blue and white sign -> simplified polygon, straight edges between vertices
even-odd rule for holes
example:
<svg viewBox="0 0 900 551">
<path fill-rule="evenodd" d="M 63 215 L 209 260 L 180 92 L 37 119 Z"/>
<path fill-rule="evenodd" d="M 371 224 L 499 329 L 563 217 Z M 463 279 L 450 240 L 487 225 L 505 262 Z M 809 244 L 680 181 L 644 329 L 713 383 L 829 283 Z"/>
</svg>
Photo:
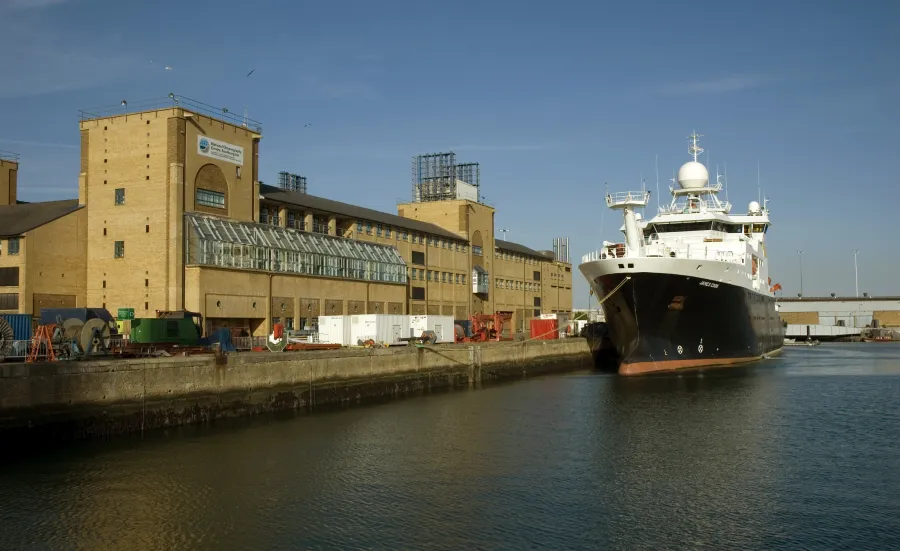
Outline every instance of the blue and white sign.
<svg viewBox="0 0 900 551">
<path fill-rule="evenodd" d="M 235 145 L 220 141 L 202 135 L 198 135 L 198 153 L 201 155 L 233 163 L 242 166 L 243 164 L 243 148 Z"/>
</svg>

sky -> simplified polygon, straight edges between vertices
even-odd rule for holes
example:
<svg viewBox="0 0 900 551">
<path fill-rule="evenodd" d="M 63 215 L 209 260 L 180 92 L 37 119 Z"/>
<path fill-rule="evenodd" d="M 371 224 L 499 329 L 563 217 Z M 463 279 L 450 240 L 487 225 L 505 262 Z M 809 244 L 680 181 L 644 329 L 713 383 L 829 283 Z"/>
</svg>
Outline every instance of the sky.
<svg viewBox="0 0 900 551">
<path fill-rule="evenodd" d="M 711 174 L 727 165 L 729 198 L 738 214 L 760 195 L 768 197 L 773 226 L 767 236 L 770 272 L 787 297 L 800 292 L 801 260 L 804 295 L 855 295 L 854 250 L 858 250 L 859 291 L 875 295 L 899 295 L 900 209 L 900 3 L 812 1 L 774 2 L 572 2 L 454 1 L 217 1 L 0 0 L 0 149 L 20 153 L 19 198 L 34 201 L 76 197 L 79 161 L 78 110 L 163 97 L 170 92 L 247 115 L 263 124 L 259 178 L 273 184 L 282 169 L 308 177 L 309 193 L 390 212 L 411 195 L 411 160 L 415 154 L 454 151 L 460 162 L 480 162 L 482 195 L 497 210 L 495 227 L 509 230 L 505 238 L 536 249 L 550 249 L 553 237 L 569 237 L 573 264 L 606 240 L 621 241 L 621 214 L 605 207 L 604 192 L 640 189 L 642 178 L 653 195 L 645 218 L 671 199 L 668 188 L 674 170 L 689 159 L 687 136 L 697 130 Z M 588 286 L 575 269 L 574 307 L 588 306 Z"/>
</svg>

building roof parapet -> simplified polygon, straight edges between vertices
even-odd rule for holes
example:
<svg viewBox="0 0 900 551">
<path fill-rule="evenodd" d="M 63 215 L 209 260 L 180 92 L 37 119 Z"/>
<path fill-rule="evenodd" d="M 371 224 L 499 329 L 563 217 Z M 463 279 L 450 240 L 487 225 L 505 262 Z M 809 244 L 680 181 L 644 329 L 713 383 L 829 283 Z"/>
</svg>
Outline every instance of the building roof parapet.
<svg viewBox="0 0 900 551">
<path fill-rule="evenodd" d="M 19 161 L 19 154 L 14 152 L 0 150 L 0 160 L 18 163 Z"/>
<path fill-rule="evenodd" d="M 80 122 L 146 112 L 157 111 L 162 109 L 177 108 L 203 115 L 235 126 L 249 129 L 262 135 L 262 126 L 260 122 L 238 114 L 231 113 L 227 107 L 217 107 L 200 101 L 170 93 L 167 97 L 129 101 L 124 99 L 118 104 L 78 110 Z"/>
</svg>

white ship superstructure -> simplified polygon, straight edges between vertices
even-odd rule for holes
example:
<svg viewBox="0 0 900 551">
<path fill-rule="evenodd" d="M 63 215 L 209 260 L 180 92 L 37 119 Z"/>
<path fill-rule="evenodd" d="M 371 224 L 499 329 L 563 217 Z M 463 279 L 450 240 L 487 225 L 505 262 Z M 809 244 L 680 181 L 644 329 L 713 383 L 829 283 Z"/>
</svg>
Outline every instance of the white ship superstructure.
<svg viewBox="0 0 900 551">
<path fill-rule="evenodd" d="M 764 238 L 770 225 L 768 206 L 752 200 L 746 215 L 730 215 L 732 205 L 727 201 L 721 201 L 717 195 L 724 189 L 719 173 L 714 184 L 710 186 L 707 168 L 696 159 L 703 150 L 699 145 L 699 134 L 690 135 L 690 152 L 695 160 L 684 164 L 678 171 L 677 184 L 669 187 L 672 197 L 671 204 L 659 207 L 657 216 L 650 220 L 642 220 L 636 209 L 646 207 L 650 196 L 649 191 L 607 193 L 606 202 L 610 208 L 624 210 L 625 222 L 621 229 L 625 235 L 625 243 L 604 242 L 601 249 L 583 257 L 583 263 L 599 260 L 630 260 L 620 267 L 618 261 L 605 264 L 607 270 L 647 270 L 678 274 L 734 284 L 772 296 Z M 638 259 L 653 260 L 644 263 Z"/>
</svg>

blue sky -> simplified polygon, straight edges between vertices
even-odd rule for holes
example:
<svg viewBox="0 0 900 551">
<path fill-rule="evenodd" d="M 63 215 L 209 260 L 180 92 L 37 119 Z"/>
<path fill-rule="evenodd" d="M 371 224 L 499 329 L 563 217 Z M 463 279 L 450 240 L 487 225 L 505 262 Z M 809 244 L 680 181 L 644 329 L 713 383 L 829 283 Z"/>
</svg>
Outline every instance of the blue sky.
<svg viewBox="0 0 900 551">
<path fill-rule="evenodd" d="M 791 296 L 799 291 L 798 249 L 803 249 L 803 294 L 854 294 L 853 249 L 859 249 L 860 291 L 900 296 L 900 233 L 896 219 L 900 202 L 900 62 L 900 4 L 888 2 L 588 2 L 270 1 L 118 2 L 107 0 L 0 0 L 0 149 L 21 153 L 20 194 L 27 201 L 77 196 L 78 109 L 178 94 L 248 114 L 264 124 L 260 178 L 274 184 L 278 170 L 307 175 L 311 193 L 395 213 L 397 200 L 409 198 L 412 155 L 453 149 L 462 162 L 481 162 L 483 195 L 497 210 L 497 228 L 509 228 L 508 239 L 536 248 L 549 248 L 553 236 L 569 236 L 574 262 L 605 239 L 616 240 L 621 217 L 603 204 L 604 182 L 614 191 L 639 188 L 641 173 L 655 192 L 654 158 L 657 154 L 664 203 L 672 171 L 688 159 L 686 136 L 695 129 L 702 134 L 712 171 L 727 162 L 730 199 L 739 213 L 757 196 L 757 161 L 774 224 L 768 238 L 772 276 Z M 575 306 L 587 303 L 587 285 L 576 275 Z"/>
</svg>

